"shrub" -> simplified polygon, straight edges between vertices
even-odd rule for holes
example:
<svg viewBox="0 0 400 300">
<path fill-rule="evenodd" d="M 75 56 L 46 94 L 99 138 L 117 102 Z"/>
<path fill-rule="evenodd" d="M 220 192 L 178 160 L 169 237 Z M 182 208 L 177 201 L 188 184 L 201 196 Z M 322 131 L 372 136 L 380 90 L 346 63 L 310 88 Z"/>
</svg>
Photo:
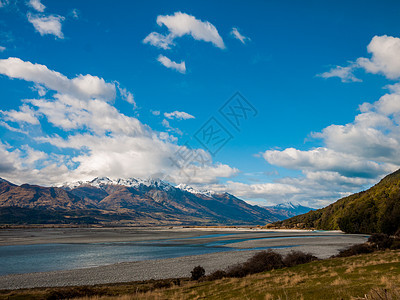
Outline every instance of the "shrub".
<svg viewBox="0 0 400 300">
<path fill-rule="evenodd" d="M 269 250 L 267 251 L 263 251 L 256 254 L 254 256 L 244 263 L 245 268 L 248 269 L 250 274 L 257 273 L 274 269 L 278 269 L 284 267 L 283 259 L 282 255 L 273 251 Z"/>
<path fill-rule="evenodd" d="M 250 274 L 258 273 L 274 269 L 278 269 L 284 267 L 282 255 L 279 254 L 270 250 L 266 251 L 263 251 L 256 254 L 244 263 L 233 266 L 227 270 L 227 277 L 243 277 Z"/>
<path fill-rule="evenodd" d="M 319 259 L 310 253 L 306 253 L 299 251 L 292 251 L 286 255 L 283 261 L 285 265 L 285 266 L 290 267 L 295 266 L 301 264 L 309 263 L 310 262 Z"/>
<path fill-rule="evenodd" d="M 390 248 L 391 250 L 395 250 L 400 249 L 400 239 L 395 239 L 392 244 Z"/>
<path fill-rule="evenodd" d="M 374 245 L 377 249 L 382 250 L 390 248 L 393 243 L 393 237 L 392 239 L 389 235 L 382 233 L 377 233 L 372 235 L 371 235 L 368 240 L 368 242 Z"/>
<path fill-rule="evenodd" d="M 352 256 L 360 254 L 365 254 L 374 252 L 375 248 L 374 250 L 373 246 L 366 244 L 356 244 L 340 251 L 338 255 L 335 256 L 338 257 L 345 257 Z"/>
<path fill-rule="evenodd" d="M 172 284 L 170 280 L 158 280 L 154 283 L 153 287 L 156 289 L 167 288 L 171 287 Z"/>
<path fill-rule="evenodd" d="M 194 280 L 198 280 L 203 277 L 205 276 L 205 269 L 203 267 L 199 266 L 195 267 L 191 272 L 191 279 Z"/>
<path fill-rule="evenodd" d="M 181 281 L 180 278 L 177 278 L 173 280 L 174 285 L 176 286 L 180 286 L 181 285 Z"/>
<path fill-rule="evenodd" d="M 206 279 L 210 281 L 221 279 L 225 277 L 227 277 L 227 273 L 226 272 L 221 270 L 216 270 L 218 271 L 215 271 L 209 275 L 208 275 Z"/>
<path fill-rule="evenodd" d="M 247 272 L 249 271 L 244 268 L 244 264 L 237 264 L 228 268 L 227 272 L 226 273 L 227 277 L 238 277 L 236 278 L 244 277 L 250 273 Z"/>
</svg>

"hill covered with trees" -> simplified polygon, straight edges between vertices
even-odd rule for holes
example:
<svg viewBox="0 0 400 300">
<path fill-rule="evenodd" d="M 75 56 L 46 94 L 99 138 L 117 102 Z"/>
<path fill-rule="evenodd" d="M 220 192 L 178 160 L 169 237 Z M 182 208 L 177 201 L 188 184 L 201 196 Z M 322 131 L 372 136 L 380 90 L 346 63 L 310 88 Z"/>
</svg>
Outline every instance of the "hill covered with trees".
<svg viewBox="0 0 400 300">
<path fill-rule="evenodd" d="M 400 229 L 400 169 L 382 179 L 379 183 L 367 190 L 343 198 L 324 208 L 274 223 L 275 226 L 283 228 L 312 228 L 326 230 L 341 230 L 347 233 L 380 233 L 393 234 Z"/>
</svg>

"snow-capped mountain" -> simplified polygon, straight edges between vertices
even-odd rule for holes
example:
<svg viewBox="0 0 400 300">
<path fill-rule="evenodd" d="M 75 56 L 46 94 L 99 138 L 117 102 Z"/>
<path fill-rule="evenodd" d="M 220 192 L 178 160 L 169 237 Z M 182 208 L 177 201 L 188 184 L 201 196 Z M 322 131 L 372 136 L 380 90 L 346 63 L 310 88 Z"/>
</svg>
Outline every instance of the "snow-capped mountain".
<svg viewBox="0 0 400 300">
<path fill-rule="evenodd" d="M 113 179 L 106 177 L 97 177 L 92 180 L 86 181 L 79 181 L 68 183 L 64 183 L 61 187 L 65 189 L 70 190 L 83 186 L 90 186 L 102 189 L 106 187 L 111 185 L 138 188 L 142 185 L 143 186 L 155 188 L 163 190 L 168 191 L 174 188 L 194 194 L 197 194 L 209 197 L 219 194 L 225 194 L 207 190 L 202 190 L 194 188 L 186 184 L 179 184 L 174 186 L 167 182 L 157 178 L 149 178 L 145 179 L 133 178 L 123 178 Z"/>
<path fill-rule="evenodd" d="M 29 220 L 37 225 L 43 222 L 55 222 L 79 224 L 86 223 L 115 224 L 121 225 L 128 224 L 141 226 L 148 225 L 207 225 L 227 224 L 234 225 L 262 225 L 280 220 L 275 214 L 268 209 L 252 205 L 228 193 L 217 193 L 210 191 L 198 190 L 187 185 L 180 185 L 174 186 L 169 183 L 159 179 L 150 178 L 146 179 L 131 178 L 125 179 L 114 179 L 106 177 L 97 177 L 92 180 L 67 183 L 60 187 L 43 187 L 35 185 L 24 184 L 20 186 L 0 180 L 0 214 L 5 209 L 9 215 L 10 220 L 18 220 L 13 217 L 13 213 L 23 217 L 17 219 L 25 222 Z"/>
<path fill-rule="evenodd" d="M 124 179 L 126 178 L 111 179 L 107 177 L 97 177 L 92 180 L 88 181 L 78 181 L 70 183 L 64 183 L 61 187 L 65 189 L 74 189 L 83 186 L 90 186 L 102 189 L 107 186 L 114 185 L 130 187 L 137 188 L 142 185 L 148 187 L 152 187 L 161 189 L 167 191 L 174 187 L 170 184 L 160 179 L 149 178 L 145 179 L 131 178 Z"/>
<path fill-rule="evenodd" d="M 192 187 L 186 184 L 180 184 L 176 186 L 175 187 L 183 191 L 186 191 L 193 194 L 198 194 L 203 195 L 209 197 L 213 197 L 213 195 L 215 195 L 220 194 L 213 191 L 207 190 L 199 190 Z"/>
<path fill-rule="evenodd" d="M 283 220 L 288 218 L 306 213 L 314 209 L 309 207 L 303 206 L 299 203 L 291 202 L 286 202 L 284 203 L 279 204 L 272 206 L 264 206 L 264 208 L 275 214 L 281 218 Z"/>
</svg>

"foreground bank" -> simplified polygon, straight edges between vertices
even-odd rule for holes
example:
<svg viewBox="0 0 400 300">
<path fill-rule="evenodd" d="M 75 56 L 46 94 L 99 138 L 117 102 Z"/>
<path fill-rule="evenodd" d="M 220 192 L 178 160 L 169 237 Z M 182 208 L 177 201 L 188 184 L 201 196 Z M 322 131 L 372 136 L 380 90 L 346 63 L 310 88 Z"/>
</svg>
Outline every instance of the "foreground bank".
<svg viewBox="0 0 400 300">
<path fill-rule="evenodd" d="M 0 299 L 64 299 L 75 299 L 82 296 L 84 300 L 115 299 L 196 299 L 211 295 L 216 299 L 400 299 L 400 292 L 397 286 L 400 286 L 400 251 L 385 251 L 349 257 L 323 260 L 288 268 L 270 271 L 241 278 L 228 278 L 212 281 L 197 282 L 186 279 L 123 283 L 119 284 L 76 287 L 30 289 L 13 291 L 0 291 Z"/>
</svg>

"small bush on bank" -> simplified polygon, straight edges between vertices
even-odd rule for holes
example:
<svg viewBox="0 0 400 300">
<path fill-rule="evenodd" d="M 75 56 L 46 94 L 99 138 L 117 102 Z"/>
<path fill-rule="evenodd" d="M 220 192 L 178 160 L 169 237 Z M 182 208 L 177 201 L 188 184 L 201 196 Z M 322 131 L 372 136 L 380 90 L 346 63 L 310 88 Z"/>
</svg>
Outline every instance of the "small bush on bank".
<svg viewBox="0 0 400 300">
<path fill-rule="evenodd" d="M 203 267 L 199 266 L 195 267 L 191 272 L 191 279 L 194 280 L 198 280 L 203 277 L 205 276 L 205 269 Z"/>
<path fill-rule="evenodd" d="M 374 234 L 369 237 L 368 242 L 375 246 L 378 250 L 382 250 L 387 249 L 391 247 L 394 241 L 394 239 L 388 235 L 383 233 L 376 233 L 378 234 Z"/>
<path fill-rule="evenodd" d="M 283 259 L 282 255 L 279 254 L 270 250 L 266 251 L 263 251 L 256 254 L 248 260 L 242 264 L 240 264 L 230 267 L 227 271 L 227 277 L 242 277 L 246 276 L 250 274 L 258 273 L 274 269 L 278 269 L 284 267 Z"/>
<path fill-rule="evenodd" d="M 390 247 L 391 250 L 395 250 L 400 249 L 400 239 L 395 239 Z"/>
<path fill-rule="evenodd" d="M 310 262 L 318 259 L 318 258 L 310 253 L 306 253 L 299 251 L 291 251 L 290 253 L 286 255 L 283 261 L 285 265 L 285 266 L 290 267 L 295 266 L 301 264 L 309 263 Z"/>
<path fill-rule="evenodd" d="M 371 253 L 375 251 L 375 248 L 372 246 L 368 244 L 358 244 L 351 246 L 348 248 L 342 250 L 335 256 L 333 257 L 347 257 L 356 255 L 363 254 Z"/>
<path fill-rule="evenodd" d="M 158 280 L 154 283 L 153 287 L 156 289 L 164 288 L 168 288 L 172 286 L 172 284 L 170 280 Z"/>
<path fill-rule="evenodd" d="M 254 256 L 244 263 L 244 267 L 249 271 L 249 274 L 258 273 L 275 269 L 283 268 L 285 266 L 283 262 L 283 258 L 282 255 L 271 250 L 267 250 L 269 251 L 263 251 L 256 254 Z"/>
<path fill-rule="evenodd" d="M 211 281 L 221 279 L 227 277 L 227 273 L 226 272 L 221 270 L 216 270 L 218 271 L 215 271 L 206 277 L 206 281 L 207 280 Z"/>
</svg>

